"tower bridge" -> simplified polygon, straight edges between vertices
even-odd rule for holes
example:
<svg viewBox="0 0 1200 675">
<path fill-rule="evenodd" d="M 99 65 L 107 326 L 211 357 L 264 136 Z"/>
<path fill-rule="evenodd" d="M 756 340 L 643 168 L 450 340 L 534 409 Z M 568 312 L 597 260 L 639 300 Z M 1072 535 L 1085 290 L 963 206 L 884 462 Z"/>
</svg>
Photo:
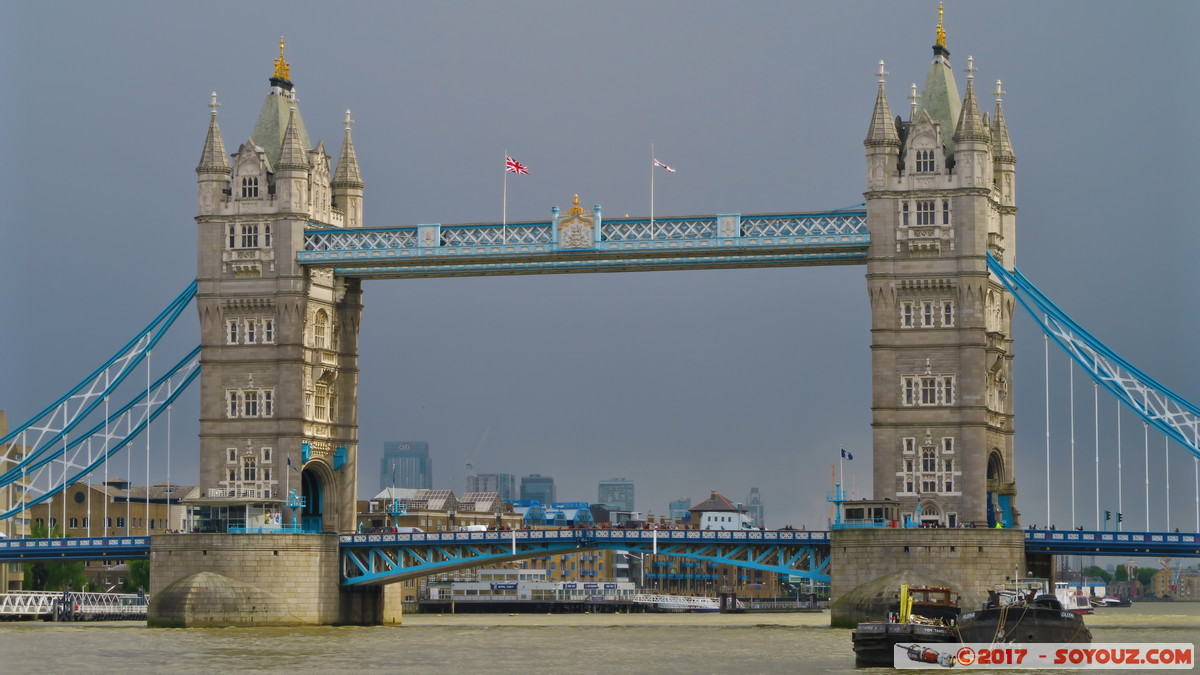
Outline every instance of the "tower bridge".
<svg viewBox="0 0 1200 675">
<path fill-rule="evenodd" d="M 364 189 L 348 111 L 336 163 L 322 141 L 313 146 L 301 115 L 282 45 L 257 122 L 235 151 L 227 154 L 214 95 L 197 173 L 197 280 L 126 347 L 59 400 L 0 440 L 0 519 L 8 520 L 86 477 L 139 434 L 195 379 L 200 379 L 199 496 L 187 505 L 199 534 L 68 542 L 0 541 L 0 556 L 80 557 L 119 549 L 126 557 L 152 556 L 154 595 L 216 568 L 250 597 L 276 581 L 278 564 L 310 565 L 320 589 L 288 589 L 314 594 L 303 611 L 287 606 L 302 622 L 377 621 L 388 612 L 386 595 L 372 586 L 435 569 L 533 555 L 535 551 L 596 546 L 645 551 L 647 542 L 595 533 L 468 538 L 361 539 L 354 531 L 358 457 L 358 340 L 366 279 L 864 264 L 871 320 L 873 496 L 906 520 L 972 539 L 983 553 L 988 536 L 1000 541 L 1004 566 L 1025 555 L 1080 551 L 1190 550 L 1195 536 L 1148 532 L 1023 535 L 1014 468 L 1013 316 L 1024 307 L 1080 367 L 1145 421 L 1200 458 L 1200 410 L 1118 357 L 1051 304 L 1016 268 L 1016 158 L 1005 121 L 999 80 L 990 111 L 981 105 L 971 58 L 960 97 L 940 23 L 929 71 L 906 119 L 893 115 L 886 94 L 886 68 L 879 62 L 875 100 L 867 124 L 865 203 L 844 209 L 650 218 L 604 218 L 601 206 L 553 208 L 547 221 L 366 227 Z M 775 532 L 753 543 L 728 545 L 706 534 L 667 535 L 665 545 L 674 554 L 816 577 L 831 573 L 835 588 L 878 570 L 842 556 L 854 545 L 877 546 L 904 533 L 846 538 L 840 555 L 836 532 L 826 541 L 795 541 Z M 199 314 L 200 346 L 115 414 L 106 404 L 192 298 Z M 248 522 L 273 522 L 278 513 L 279 534 L 229 535 Z M 344 534 L 341 539 L 288 535 L 293 529 Z M 928 545 L 923 564 L 938 564 L 937 544 Z"/>
</svg>

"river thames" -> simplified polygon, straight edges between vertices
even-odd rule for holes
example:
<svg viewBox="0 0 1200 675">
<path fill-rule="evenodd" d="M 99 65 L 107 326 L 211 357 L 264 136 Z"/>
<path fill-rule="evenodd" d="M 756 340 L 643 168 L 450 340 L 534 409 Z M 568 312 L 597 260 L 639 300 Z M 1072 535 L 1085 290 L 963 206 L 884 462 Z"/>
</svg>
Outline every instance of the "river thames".
<svg viewBox="0 0 1200 675">
<path fill-rule="evenodd" d="M 603 669 L 621 673 L 768 673 L 871 672 L 855 668 L 849 629 L 830 629 L 828 612 L 813 613 L 685 614 L 526 614 L 406 615 L 403 626 L 194 629 L 150 629 L 136 622 L 58 624 L 39 622 L 0 623 L 0 672 L 140 673 L 279 672 L 286 671 L 444 673 L 581 673 Z M 1101 609 L 1086 619 L 1096 642 L 1200 642 L 1200 603 L 1141 603 L 1129 608 Z"/>
</svg>

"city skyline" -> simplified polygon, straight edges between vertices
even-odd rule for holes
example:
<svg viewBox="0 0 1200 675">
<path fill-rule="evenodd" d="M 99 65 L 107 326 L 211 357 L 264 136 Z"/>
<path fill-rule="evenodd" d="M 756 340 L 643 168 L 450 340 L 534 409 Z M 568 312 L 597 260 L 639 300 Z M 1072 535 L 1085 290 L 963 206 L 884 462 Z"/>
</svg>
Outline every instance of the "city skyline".
<svg viewBox="0 0 1200 675">
<path fill-rule="evenodd" d="M 733 7 L 714 2 L 577 6 L 517 1 L 503 5 L 396 7 L 350 3 L 332 14 L 313 5 L 159 6 L 151 3 L 74 8 L 68 21 L 51 5 L 5 5 L 5 91 L 14 103 L 0 112 L 5 161 L 0 191 L 10 217 L 0 232 L 6 250 L 19 251 L 0 274 L 8 293 L 0 307 L 27 328 L 4 332 L 0 405 L 14 426 L 55 400 L 111 354 L 196 275 L 195 175 L 214 89 L 229 151 L 248 139 L 282 34 L 311 140 L 336 149 L 346 108 L 352 109 L 368 224 L 499 222 L 505 149 L 531 172 L 507 180 L 507 219 L 542 219 L 575 196 L 612 214 L 643 216 L 649 212 L 650 150 L 677 171 L 656 176 L 656 216 L 833 209 L 861 203 L 865 170 L 863 146 L 882 58 L 893 114 L 907 115 L 910 82 L 922 82 L 934 36 L 937 3 Z M 440 468 L 433 487 L 462 490 L 464 454 L 479 472 L 554 475 L 563 498 L 589 498 L 599 476 L 625 475 L 638 482 L 646 512 L 665 512 L 672 495 L 746 495 L 754 485 L 771 497 L 771 525 L 823 526 L 831 470 L 844 446 L 846 488 L 858 497 L 871 495 L 869 311 L 861 267 L 367 282 L 360 341 L 359 496 L 371 492 L 386 438 L 428 438 Z M 1017 2 L 995 7 L 949 5 L 944 23 L 959 88 L 972 55 L 984 104 L 998 78 L 1018 166 L 1017 266 L 1072 316 L 1138 367 L 1192 401 L 1200 400 L 1200 370 L 1190 352 L 1199 327 L 1189 260 L 1200 244 L 1188 191 L 1196 176 L 1190 116 L 1198 106 L 1184 46 L 1200 12 L 1193 3 L 1164 3 L 1150 11 L 1122 2 Z M 1076 373 L 1076 441 L 1071 443 L 1065 358 L 1051 350 L 1051 473 L 1047 469 L 1040 331 L 1016 317 L 1016 465 L 1022 522 L 1045 524 L 1048 482 L 1054 522 L 1092 525 L 1098 510 L 1117 510 L 1114 402 L 1101 399 L 1094 428 L 1090 386 Z M 1154 436 L 1144 457 L 1140 422 L 1124 413 L 1122 495 L 1126 529 L 1166 520 L 1166 476 L 1172 477 L 1170 527 L 1194 525 L 1193 459 Z M 196 482 L 198 396 L 188 391 L 174 407 L 169 462 L 156 456 L 150 481 Z M 195 345 L 198 327 L 191 309 L 151 359 L 160 366 Z M 1101 439 L 1100 480 L 1093 478 L 1093 428 Z M 156 452 L 167 447 L 166 423 L 152 431 Z M 1149 466 L 1152 494 L 1143 492 L 1143 462 Z M 1117 36 L 1142 54 L 1112 48 Z M 1073 487 L 1067 457 L 1077 454 Z"/>
</svg>

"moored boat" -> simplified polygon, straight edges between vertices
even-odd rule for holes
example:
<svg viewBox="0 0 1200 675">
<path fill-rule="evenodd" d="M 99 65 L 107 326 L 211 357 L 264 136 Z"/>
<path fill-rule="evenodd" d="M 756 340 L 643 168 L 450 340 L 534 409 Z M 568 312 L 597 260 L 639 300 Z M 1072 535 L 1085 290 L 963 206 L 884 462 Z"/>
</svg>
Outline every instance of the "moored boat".
<svg viewBox="0 0 1200 675">
<path fill-rule="evenodd" d="M 960 611 L 957 594 L 945 587 L 909 587 L 903 584 L 900 588 L 899 602 L 890 606 L 886 621 L 861 622 L 852 633 L 853 648 L 855 652 L 856 666 L 862 667 L 894 665 L 894 645 L 905 643 L 958 643 L 959 639 L 954 627 Z"/>
<path fill-rule="evenodd" d="M 1092 604 L 1089 598 L 1076 588 L 1072 588 L 1067 582 L 1056 582 L 1055 587 L 1054 594 L 1066 610 L 1078 614 L 1089 614 L 1093 612 Z"/>
<path fill-rule="evenodd" d="M 963 643 L 1091 643 L 1092 636 L 1081 615 L 1066 608 L 1056 595 L 1044 592 L 1042 587 L 1029 588 L 1007 588 L 989 591 L 989 598 L 980 610 L 961 613 L 957 626 L 957 633 Z"/>
</svg>

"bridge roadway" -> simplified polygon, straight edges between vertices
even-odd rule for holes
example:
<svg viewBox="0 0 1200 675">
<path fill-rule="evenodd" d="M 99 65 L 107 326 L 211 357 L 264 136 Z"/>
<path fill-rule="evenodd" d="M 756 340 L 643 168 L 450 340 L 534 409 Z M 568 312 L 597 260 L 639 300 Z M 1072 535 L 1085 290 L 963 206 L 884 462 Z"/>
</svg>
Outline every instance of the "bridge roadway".
<svg viewBox="0 0 1200 675">
<path fill-rule="evenodd" d="M 311 224 L 305 231 L 304 249 L 297 253 L 296 262 L 303 266 L 329 268 L 338 276 L 365 278 L 398 278 L 731 268 L 845 264 L 865 264 L 870 241 L 864 210 L 842 210 L 781 214 L 726 214 L 659 218 L 652 221 L 644 218 L 602 219 L 598 206 L 594 212 L 574 214 L 574 209 L 550 221 L 443 225 L 438 224 L 380 228 L 329 228 Z"/>
<path fill-rule="evenodd" d="M 534 530 L 340 535 L 344 585 L 379 584 L 444 571 L 556 553 L 598 549 L 676 556 L 824 580 L 828 579 L 829 532 L 788 530 L 766 531 L 630 530 L 572 529 L 563 530 Z M 1161 557 L 1200 557 L 1200 533 L 1136 532 L 1025 529 L 1026 553 L 1109 555 Z M 151 535 L 40 539 L 0 539 L 0 562 L 27 562 L 51 560 L 128 560 L 149 558 Z"/>
</svg>

